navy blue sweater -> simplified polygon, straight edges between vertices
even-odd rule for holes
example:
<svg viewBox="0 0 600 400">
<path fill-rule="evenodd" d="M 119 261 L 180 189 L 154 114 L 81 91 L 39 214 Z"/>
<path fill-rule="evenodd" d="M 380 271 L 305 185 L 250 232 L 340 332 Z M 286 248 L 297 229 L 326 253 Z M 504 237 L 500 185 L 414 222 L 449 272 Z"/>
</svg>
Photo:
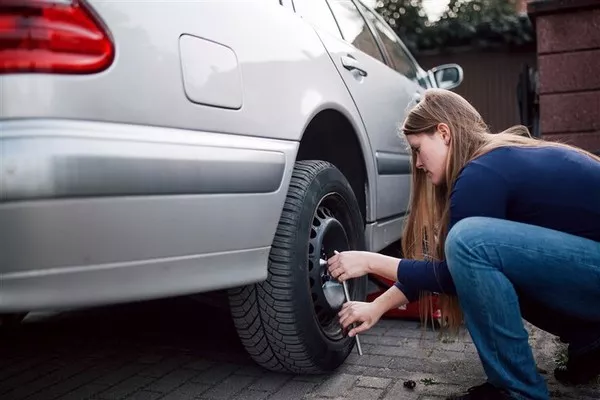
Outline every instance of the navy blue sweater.
<svg viewBox="0 0 600 400">
<path fill-rule="evenodd" d="M 448 231 L 461 219 L 474 216 L 492 217 L 535 225 L 579 236 L 600 242 L 600 162 L 569 149 L 547 147 L 535 148 L 503 147 L 492 151 L 470 162 L 463 168 L 452 189 L 450 200 L 450 218 Z M 423 261 L 403 259 L 399 262 L 397 287 L 412 301 L 417 300 L 419 289 L 438 293 L 456 294 L 456 290 L 445 261 Z"/>
</svg>

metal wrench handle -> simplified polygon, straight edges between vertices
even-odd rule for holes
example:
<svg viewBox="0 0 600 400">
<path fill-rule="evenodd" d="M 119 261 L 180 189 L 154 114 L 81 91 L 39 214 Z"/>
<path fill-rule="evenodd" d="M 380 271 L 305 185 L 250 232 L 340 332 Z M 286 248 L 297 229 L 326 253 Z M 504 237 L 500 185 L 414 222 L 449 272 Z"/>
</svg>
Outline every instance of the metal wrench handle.
<svg viewBox="0 0 600 400">
<path fill-rule="evenodd" d="M 342 284 L 345 296 L 347 302 L 350 301 L 350 298 L 348 289 L 346 281 L 343 281 Z M 356 343 L 358 352 L 359 355 L 363 355 L 362 349 L 358 334 L 355 334 Z"/>
<path fill-rule="evenodd" d="M 347 282 L 343 280 L 342 284 L 346 302 L 350 301 L 350 297 L 348 289 Z M 359 336 L 358 334 L 355 334 L 355 338 L 358 352 L 358 354 L 362 356 L 363 354 Z M 336 250 L 333 251 L 336 255 L 340 253 Z"/>
</svg>

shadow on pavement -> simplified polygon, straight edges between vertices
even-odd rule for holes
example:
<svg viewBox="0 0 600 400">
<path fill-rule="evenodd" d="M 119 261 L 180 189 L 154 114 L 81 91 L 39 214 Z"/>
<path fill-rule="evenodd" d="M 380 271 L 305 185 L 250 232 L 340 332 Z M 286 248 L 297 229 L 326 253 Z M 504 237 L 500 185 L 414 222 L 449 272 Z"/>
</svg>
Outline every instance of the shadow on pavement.
<svg viewBox="0 0 600 400">
<path fill-rule="evenodd" d="M 38 358 L 44 356 L 85 356 L 90 354 L 109 353 L 118 354 L 120 358 L 142 357 L 149 354 L 183 354 L 221 362 L 230 362 L 238 364 L 248 364 L 252 362 L 239 341 L 228 310 L 192 297 L 183 297 L 163 300 L 134 303 L 60 313 L 49 317 L 31 315 L 21 326 L 9 330 L 0 328 L 0 352 L 1 368 L 10 360 L 21 359 L 34 356 Z"/>
</svg>

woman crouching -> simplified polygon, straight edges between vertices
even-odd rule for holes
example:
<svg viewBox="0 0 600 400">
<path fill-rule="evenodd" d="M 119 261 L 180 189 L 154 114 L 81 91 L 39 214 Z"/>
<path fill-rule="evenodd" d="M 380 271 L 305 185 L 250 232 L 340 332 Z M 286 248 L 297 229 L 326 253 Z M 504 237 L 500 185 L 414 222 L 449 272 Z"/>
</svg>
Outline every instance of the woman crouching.
<svg viewBox="0 0 600 400">
<path fill-rule="evenodd" d="M 351 336 L 371 328 L 387 310 L 401 306 L 433 292 L 439 294 L 443 324 L 454 330 L 464 322 L 473 340 L 487 376 L 487 382 L 451 399 L 549 399 L 546 383 L 537 370 L 522 318 L 569 343 L 567 365 L 553 371 L 560 382 L 574 384 L 590 382 L 600 374 L 600 157 L 571 146 L 531 138 L 526 128 L 517 126 L 499 134 L 491 134 L 481 116 L 465 99 L 450 91 L 430 89 L 406 117 L 402 130 L 412 150 L 412 194 L 410 210 L 402 242 L 403 260 L 367 252 L 343 252 L 328 259 L 330 275 L 341 281 L 373 273 L 398 282 L 372 303 L 347 302 L 339 314 L 343 328 L 358 323 L 350 332 Z"/>
</svg>

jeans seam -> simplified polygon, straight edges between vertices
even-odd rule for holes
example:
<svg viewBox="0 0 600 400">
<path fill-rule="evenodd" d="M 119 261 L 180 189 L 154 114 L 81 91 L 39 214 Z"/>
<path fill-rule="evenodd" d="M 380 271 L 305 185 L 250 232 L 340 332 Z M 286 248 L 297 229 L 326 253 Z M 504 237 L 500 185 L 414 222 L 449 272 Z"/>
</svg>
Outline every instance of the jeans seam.
<svg viewBox="0 0 600 400">
<path fill-rule="evenodd" d="M 510 249 L 514 249 L 524 251 L 530 253 L 537 253 L 546 256 L 553 257 L 566 263 L 573 261 L 566 257 L 557 255 L 543 251 L 543 249 L 537 250 L 533 250 L 529 248 L 503 243 L 500 244 L 496 243 L 490 243 L 481 241 L 470 248 L 470 252 L 477 250 L 482 247 L 491 246 L 502 246 Z M 587 267 L 597 268 L 597 265 L 579 261 L 580 265 L 583 265 Z M 469 247 L 465 245 L 467 248 Z"/>
<path fill-rule="evenodd" d="M 469 267 L 467 270 L 468 277 L 471 281 L 475 281 L 474 270 L 480 270 L 496 271 L 502 274 L 508 281 L 512 285 L 513 285 L 509 278 L 504 273 L 504 269 L 501 262 L 495 262 L 489 259 L 486 252 L 486 256 L 483 260 L 478 256 L 480 260 L 492 265 L 492 268 L 481 268 L 481 269 Z M 500 364 L 499 354 L 498 345 L 496 340 L 491 340 L 493 347 L 490 355 L 494 357 L 495 363 Z M 478 249 L 484 246 L 489 246 L 489 243 L 481 242 L 469 248 L 465 245 L 465 248 L 468 248 L 470 253 L 474 253 Z M 486 305 L 483 305 L 482 310 L 487 324 L 492 325 L 489 311 Z M 507 389 L 511 396 L 516 400 L 529 400 L 517 392 Z M 521 249 L 529 251 L 529 249 L 503 244 L 505 246 L 512 249 Z M 499 265 L 499 267 L 494 267 L 495 265 Z M 489 260 L 485 260 L 486 257 Z M 518 300 L 518 293 L 517 298 Z"/>
<path fill-rule="evenodd" d="M 495 359 L 495 362 L 500 364 L 500 361 L 498 355 L 498 349 L 497 344 L 495 340 L 492 340 L 493 346 L 493 355 Z M 491 318 L 487 306 L 482 307 L 486 321 L 491 326 L 490 322 Z M 473 276 L 473 272 L 472 268 L 468 268 L 469 279 L 472 281 L 476 278 Z"/>
</svg>

